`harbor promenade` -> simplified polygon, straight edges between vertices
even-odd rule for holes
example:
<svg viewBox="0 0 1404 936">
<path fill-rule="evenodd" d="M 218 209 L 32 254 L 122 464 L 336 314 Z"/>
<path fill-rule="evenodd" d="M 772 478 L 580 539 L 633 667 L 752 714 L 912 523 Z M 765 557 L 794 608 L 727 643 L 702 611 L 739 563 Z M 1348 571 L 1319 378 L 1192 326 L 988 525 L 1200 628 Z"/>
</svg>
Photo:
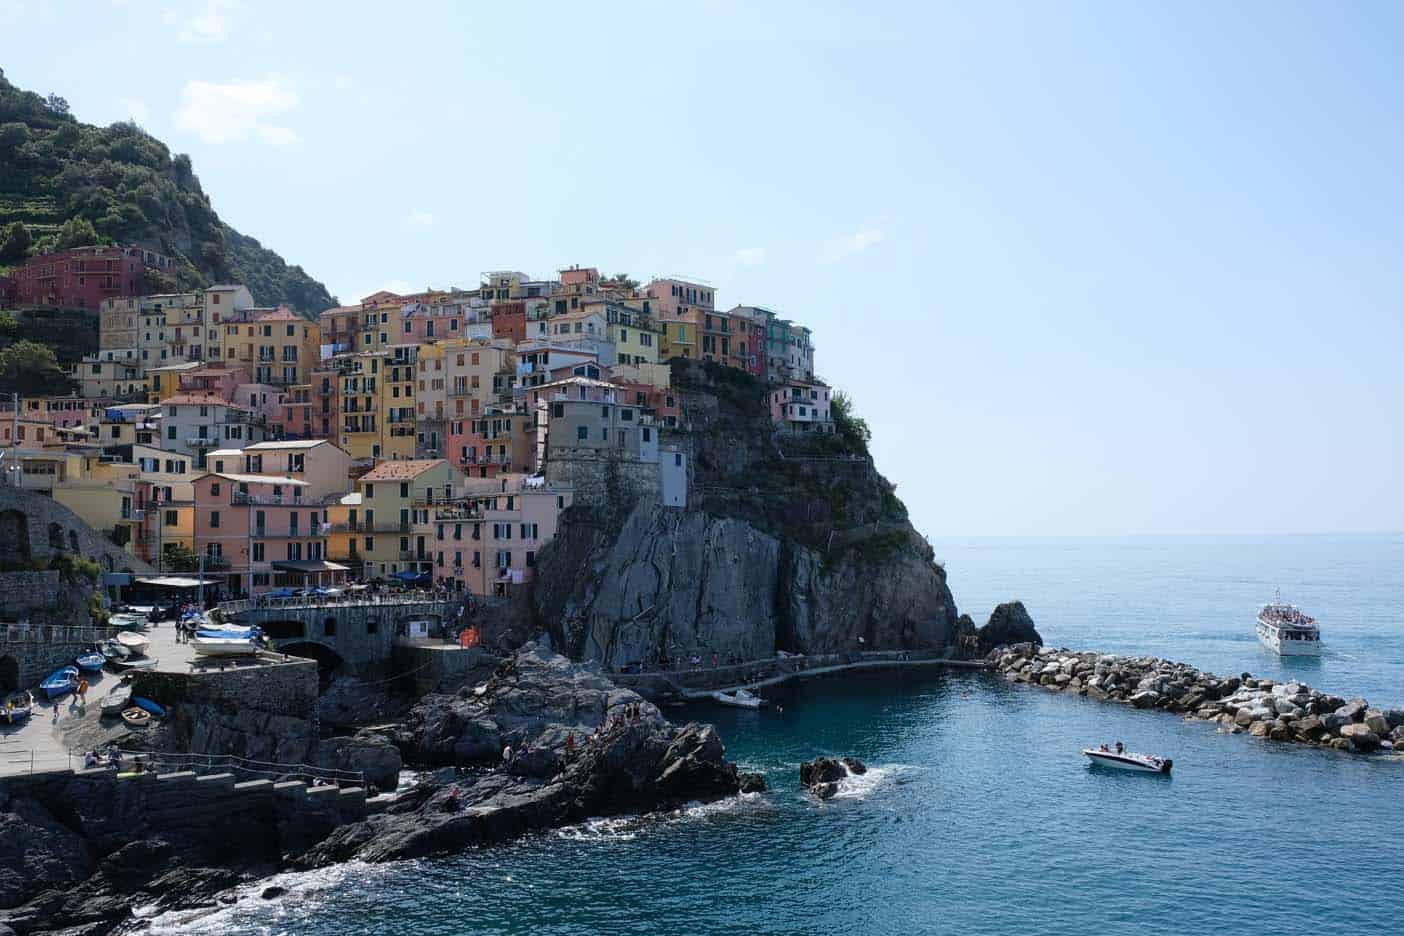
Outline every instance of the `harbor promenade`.
<svg viewBox="0 0 1404 936">
<path fill-rule="evenodd" d="M 707 700 L 715 691 L 756 690 L 796 680 L 852 672 L 914 668 L 918 669 L 945 668 L 986 669 L 986 662 L 954 659 L 933 652 L 911 651 L 867 651 L 865 652 L 785 656 L 725 665 L 710 666 L 701 661 L 696 664 L 685 664 L 673 669 L 610 673 L 611 679 L 621 686 L 632 689 L 652 699 Z"/>
</svg>

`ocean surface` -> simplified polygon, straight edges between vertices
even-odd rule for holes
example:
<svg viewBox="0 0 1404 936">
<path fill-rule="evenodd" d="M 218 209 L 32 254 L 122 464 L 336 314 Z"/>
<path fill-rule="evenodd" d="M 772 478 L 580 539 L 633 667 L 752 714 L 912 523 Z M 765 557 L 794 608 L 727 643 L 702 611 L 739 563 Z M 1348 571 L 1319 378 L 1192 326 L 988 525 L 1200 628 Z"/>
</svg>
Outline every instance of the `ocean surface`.
<svg viewBox="0 0 1404 936">
<path fill-rule="evenodd" d="M 279 878 L 291 893 L 275 902 L 250 899 L 210 917 L 157 919 L 156 932 L 443 935 L 469 934 L 722 933 L 1176 934 L 1225 933 L 1385 934 L 1404 929 L 1404 757 L 1364 758 L 1226 734 L 1167 715 L 1056 695 L 969 671 L 910 671 L 816 681 L 767 692 L 784 709 L 757 713 L 705 706 L 686 714 L 715 722 L 740 765 L 765 772 L 771 791 L 658 818 L 598 820 L 491 850 L 387 866 L 352 865 Z M 1295 676 L 1336 692 L 1404 703 L 1404 537 L 1304 538 L 1287 539 L 973 540 L 936 543 L 958 601 L 979 621 L 1001 599 L 1022 598 L 1050 644 L 1169 656 L 1220 672 Z M 1279 583 L 1284 595 L 1320 618 L 1328 651 L 1322 661 L 1282 664 L 1257 648 L 1253 615 Z M 1174 777 L 1110 774 L 1084 765 L 1080 746 L 1117 740 L 1175 758 Z M 845 782 L 838 798 L 821 804 L 798 790 L 798 762 L 823 753 L 860 756 L 873 769 Z"/>
</svg>

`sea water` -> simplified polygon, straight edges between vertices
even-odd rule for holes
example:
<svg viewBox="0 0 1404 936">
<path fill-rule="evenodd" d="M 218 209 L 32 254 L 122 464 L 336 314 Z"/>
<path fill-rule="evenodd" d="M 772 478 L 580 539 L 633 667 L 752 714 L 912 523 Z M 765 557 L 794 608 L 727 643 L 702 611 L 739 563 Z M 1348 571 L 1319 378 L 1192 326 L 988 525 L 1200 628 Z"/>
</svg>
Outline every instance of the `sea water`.
<svg viewBox="0 0 1404 936">
<path fill-rule="evenodd" d="M 1363 757 L 1221 733 L 1214 726 L 1006 683 L 988 673 L 910 671 L 825 679 L 766 692 L 781 708 L 757 713 L 703 705 L 674 715 L 714 721 L 741 767 L 765 773 L 771 791 L 659 817 L 600 819 L 496 848 L 380 867 L 355 864 L 280 878 L 290 894 L 272 902 L 251 898 L 209 917 L 159 920 L 158 932 L 345 934 L 834 933 L 1066 934 L 1107 933 L 1399 933 L 1404 923 L 1404 758 Z M 980 618 L 998 601 L 1020 596 L 1050 643 L 1167 656 L 1217 671 L 1293 675 L 1340 693 L 1401 702 L 1404 539 L 1374 537 L 1277 540 L 1089 541 L 967 541 L 936 544 L 958 600 Z M 1257 648 L 1252 617 L 1275 585 L 1322 621 L 1328 653 L 1318 664 L 1281 663 Z M 1175 758 L 1173 777 L 1111 773 L 1084 764 L 1079 747 L 1114 740 Z M 837 798 L 821 803 L 798 789 L 798 764 L 818 754 L 857 755 L 870 773 L 845 780 Z"/>
</svg>

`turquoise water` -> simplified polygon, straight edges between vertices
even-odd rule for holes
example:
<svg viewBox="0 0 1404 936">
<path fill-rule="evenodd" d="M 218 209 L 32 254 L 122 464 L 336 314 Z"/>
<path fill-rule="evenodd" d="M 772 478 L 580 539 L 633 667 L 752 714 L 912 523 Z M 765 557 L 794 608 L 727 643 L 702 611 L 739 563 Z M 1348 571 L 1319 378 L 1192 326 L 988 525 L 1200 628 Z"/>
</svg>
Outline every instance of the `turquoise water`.
<svg viewBox="0 0 1404 936">
<path fill-rule="evenodd" d="M 183 932 L 334 934 L 355 932 L 436 936 L 523 933 L 883 933 L 1026 934 L 1265 932 L 1332 934 L 1396 933 L 1404 916 L 1404 808 L 1404 759 L 1357 757 L 1221 734 L 1208 726 L 1005 683 L 985 673 L 872 674 L 789 687 L 770 693 L 784 710 L 758 713 L 707 707 L 692 714 L 719 724 L 732 758 L 767 775 L 772 791 L 659 819 L 598 821 L 492 850 L 389 866 L 351 866 L 283 879 L 293 893 L 273 903 L 250 900 L 208 919 L 161 924 Z M 1250 638 L 1259 584 L 1284 567 L 1284 555 L 1254 543 L 1229 543 L 1210 561 L 1202 545 L 1147 550 L 1082 542 L 1066 548 L 985 543 L 943 545 L 958 599 L 989 604 L 1012 595 L 1024 596 L 1051 642 L 1165 653 L 1225 671 L 1266 669 Z M 1341 656 L 1321 663 L 1322 676 L 1399 699 L 1400 638 L 1398 624 L 1400 542 L 1388 539 L 1331 545 L 1307 541 L 1298 558 L 1305 604 L 1322 617 Z M 1103 773 L 1081 763 L 1080 746 L 1115 739 L 1175 757 L 1173 778 Z M 820 753 L 854 754 L 875 769 L 825 804 L 798 791 L 797 763 Z M 1128 602 L 1148 614 L 1145 642 L 1124 612 Z M 1255 575 L 1243 549 L 1270 557 L 1272 568 Z M 1228 613 L 1241 591 L 1249 599 L 1245 625 Z M 1331 578 L 1355 574 L 1354 588 Z"/>
</svg>

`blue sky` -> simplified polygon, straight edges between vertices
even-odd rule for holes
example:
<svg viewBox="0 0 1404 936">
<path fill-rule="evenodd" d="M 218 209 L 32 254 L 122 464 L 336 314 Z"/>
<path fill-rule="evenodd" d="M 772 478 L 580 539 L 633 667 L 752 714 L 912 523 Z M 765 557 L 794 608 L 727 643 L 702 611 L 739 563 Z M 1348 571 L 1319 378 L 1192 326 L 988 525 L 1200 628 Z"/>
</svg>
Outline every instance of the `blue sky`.
<svg viewBox="0 0 1404 936">
<path fill-rule="evenodd" d="M 83 120 L 135 119 L 193 161 L 220 214 L 352 300 L 381 287 L 472 286 L 483 269 L 517 268 L 539 276 L 574 262 L 639 276 L 686 273 L 716 285 L 721 304 L 766 304 L 815 328 L 820 374 L 850 392 L 874 429 L 877 460 L 928 535 L 1400 531 L 1404 526 L 1401 480 L 1404 327 L 1399 298 L 1404 201 L 1400 66 L 1396 49 L 1404 8 L 1382 4 L 753 4 L 173 3 L 0 1 L 0 67 L 19 86 L 64 95 Z"/>
</svg>

